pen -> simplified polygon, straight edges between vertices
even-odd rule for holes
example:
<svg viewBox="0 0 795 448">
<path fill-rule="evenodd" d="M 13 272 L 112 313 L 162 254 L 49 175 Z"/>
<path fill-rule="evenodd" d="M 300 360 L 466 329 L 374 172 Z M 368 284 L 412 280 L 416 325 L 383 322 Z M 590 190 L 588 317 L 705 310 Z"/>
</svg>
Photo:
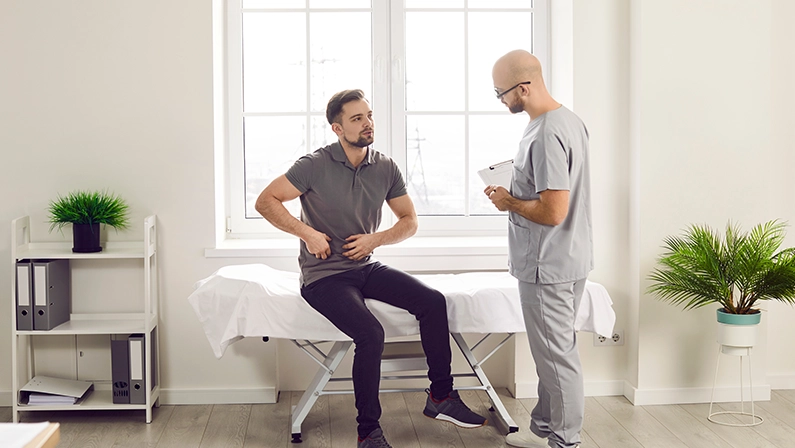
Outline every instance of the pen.
<svg viewBox="0 0 795 448">
<path fill-rule="evenodd" d="M 489 166 L 489 169 L 492 170 L 496 169 L 498 167 L 503 166 L 501 165 L 511 164 L 513 163 L 513 159 L 509 159 L 509 160 L 495 164 L 496 165 Z"/>
</svg>

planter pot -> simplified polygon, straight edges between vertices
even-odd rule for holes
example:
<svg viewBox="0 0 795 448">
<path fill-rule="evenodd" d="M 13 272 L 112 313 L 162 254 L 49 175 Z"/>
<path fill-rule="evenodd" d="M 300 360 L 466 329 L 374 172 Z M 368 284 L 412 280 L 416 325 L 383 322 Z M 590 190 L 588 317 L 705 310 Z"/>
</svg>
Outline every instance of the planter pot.
<svg viewBox="0 0 795 448">
<path fill-rule="evenodd" d="M 758 310 L 751 314 L 742 315 L 725 313 L 722 308 L 717 311 L 718 328 L 717 341 L 722 347 L 722 352 L 731 355 L 739 355 L 742 353 L 746 353 L 748 348 L 755 346 L 758 325 L 761 319 L 761 314 Z"/>
<path fill-rule="evenodd" d="M 99 223 L 94 223 L 92 224 L 73 224 L 73 245 L 72 252 L 77 253 L 92 253 L 102 251 L 102 247 L 100 245 L 100 227 Z"/>
</svg>

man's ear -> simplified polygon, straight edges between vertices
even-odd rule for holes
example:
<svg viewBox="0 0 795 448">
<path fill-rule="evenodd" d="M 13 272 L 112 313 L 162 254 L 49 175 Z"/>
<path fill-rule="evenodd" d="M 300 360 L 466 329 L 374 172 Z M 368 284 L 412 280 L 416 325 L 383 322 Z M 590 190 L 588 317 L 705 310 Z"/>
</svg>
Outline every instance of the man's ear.
<svg viewBox="0 0 795 448">
<path fill-rule="evenodd" d="M 344 132 L 343 131 L 340 124 L 335 122 L 331 124 L 331 128 L 334 133 L 339 136 L 340 135 Z"/>
</svg>

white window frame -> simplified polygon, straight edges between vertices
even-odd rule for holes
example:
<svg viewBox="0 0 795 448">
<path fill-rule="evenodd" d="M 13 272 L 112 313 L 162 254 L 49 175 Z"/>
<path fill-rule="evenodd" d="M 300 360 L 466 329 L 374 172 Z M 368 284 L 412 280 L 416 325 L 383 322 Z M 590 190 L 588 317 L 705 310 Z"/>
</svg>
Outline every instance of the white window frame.
<svg viewBox="0 0 795 448">
<path fill-rule="evenodd" d="M 375 110 L 383 101 L 388 101 L 389 109 L 380 108 L 374 116 L 379 140 L 389 142 L 387 154 L 397 162 L 406 176 L 405 117 L 413 113 L 404 111 L 405 95 L 405 69 L 404 26 L 405 12 L 414 9 L 404 9 L 402 1 L 390 1 L 372 0 L 373 56 L 373 105 Z M 245 184 L 243 136 L 242 33 L 241 7 L 243 0 L 226 0 L 226 128 L 227 142 L 225 159 L 228 164 L 225 200 L 226 200 L 226 238 L 284 238 L 289 236 L 270 225 L 265 219 L 245 219 L 245 190 L 238 187 Z M 506 215 L 494 216 L 420 216 L 419 236 L 500 236 L 506 233 Z M 549 23 L 548 0 L 533 0 L 534 21 L 532 42 L 535 48 L 530 49 L 541 61 L 545 78 L 549 79 Z M 382 228 L 391 226 L 394 222 L 394 215 L 386 208 L 383 217 Z M 447 115 L 464 115 L 466 127 L 470 112 L 452 111 L 443 113 Z M 466 1 L 465 8 L 421 9 L 421 11 L 465 11 Z M 257 9 L 261 11 L 305 11 L 306 7 L 288 10 L 280 9 Z M 319 112 L 312 113 L 308 108 L 307 112 L 299 112 L 294 115 L 322 116 Z M 505 112 L 477 112 L 476 115 L 504 115 Z M 495 8 L 483 11 L 514 11 L 507 8 Z M 465 95 L 468 95 L 468 74 L 465 80 Z M 468 162 L 468 137 L 464 156 Z M 466 166 L 467 172 L 474 171 L 478 168 Z M 346 7 L 345 11 L 363 11 Z M 290 115 L 278 113 L 261 115 Z M 383 22 L 388 26 L 378 26 Z"/>
</svg>

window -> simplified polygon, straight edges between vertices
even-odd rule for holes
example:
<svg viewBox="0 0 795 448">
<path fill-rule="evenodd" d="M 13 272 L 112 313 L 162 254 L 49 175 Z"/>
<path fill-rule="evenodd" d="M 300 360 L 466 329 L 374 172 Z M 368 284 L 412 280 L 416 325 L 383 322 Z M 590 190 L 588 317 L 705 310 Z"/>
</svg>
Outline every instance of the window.
<svg viewBox="0 0 795 448">
<path fill-rule="evenodd" d="M 510 115 L 494 95 L 490 71 L 496 58 L 513 49 L 524 48 L 536 54 L 546 68 L 546 0 L 228 0 L 228 106 L 231 233 L 238 235 L 278 233 L 253 209 L 257 196 L 272 179 L 286 171 L 298 157 L 337 140 L 325 119 L 325 106 L 331 94 L 344 89 L 361 88 L 370 99 L 376 123 L 374 148 L 392 157 L 400 165 L 420 219 L 420 233 L 427 235 L 455 235 L 498 234 L 506 232 L 505 215 L 497 212 L 482 192 L 478 169 L 513 157 L 527 121 L 526 114 Z M 297 200 L 285 205 L 298 217 L 300 205 Z M 391 213 L 384 213 L 384 226 L 391 226 Z"/>
</svg>

